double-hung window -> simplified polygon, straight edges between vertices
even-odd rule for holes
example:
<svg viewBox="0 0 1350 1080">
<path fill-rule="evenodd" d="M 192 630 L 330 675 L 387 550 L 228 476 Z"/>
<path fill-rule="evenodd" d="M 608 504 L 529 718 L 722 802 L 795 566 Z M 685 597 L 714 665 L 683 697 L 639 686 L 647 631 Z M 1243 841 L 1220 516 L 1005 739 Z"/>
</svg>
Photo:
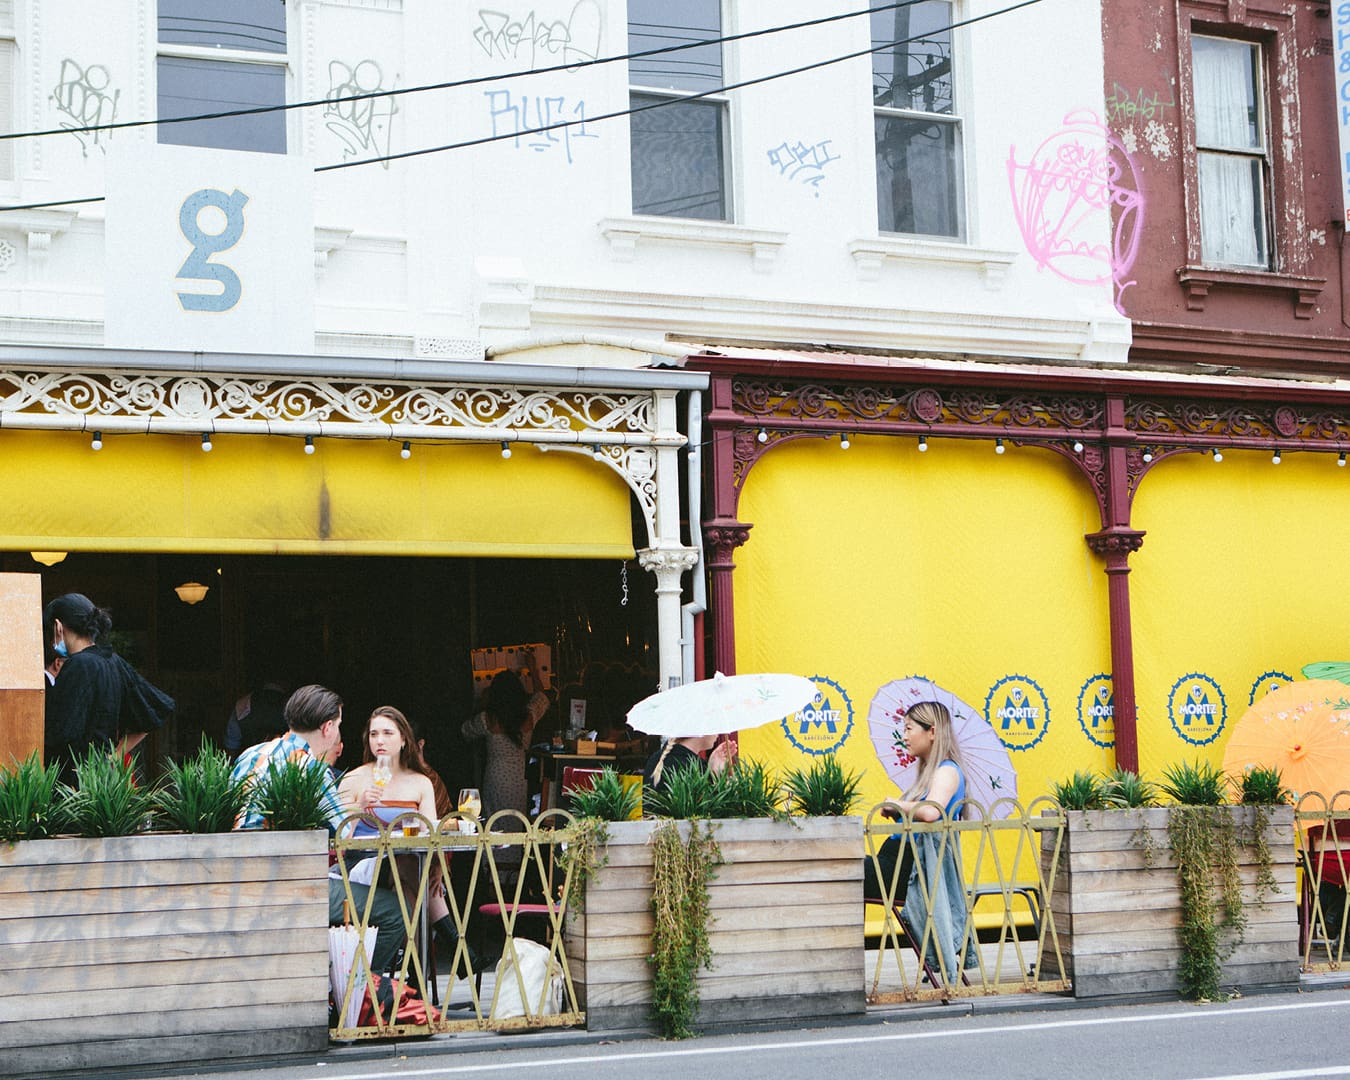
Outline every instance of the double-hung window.
<svg viewBox="0 0 1350 1080">
<path fill-rule="evenodd" d="M 1206 264 L 1266 268 L 1270 264 L 1266 195 L 1269 166 L 1261 46 L 1252 42 L 1196 35 L 1192 37 L 1193 83 L 1202 258 Z"/>
<path fill-rule="evenodd" d="M 287 67 L 286 5 L 278 0 L 158 0 L 158 116 L 160 120 L 263 106 L 286 104 Z M 164 143 L 278 153 L 286 153 L 286 112 L 278 112 L 160 125 L 157 138 Z"/>
<path fill-rule="evenodd" d="M 952 32 L 953 4 L 944 0 L 923 0 L 919 3 L 871 12 L 873 87 L 879 229 L 886 232 L 962 239 L 964 231 L 962 149 L 962 121 L 957 110 Z"/>
<path fill-rule="evenodd" d="M 12 4 L 11 0 L 0 0 L 0 121 L 6 131 L 17 130 L 15 94 L 15 62 L 16 50 L 14 37 Z M 15 176 L 14 152 L 15 140 L 5 140 L 0 145 L 0 180 L 13 180 Z"/>
<path fill-rule="evenodd" d="M 636 111 L 630 116 L 633 213 L 639 214 L 726 221 L 730 214 L 727 177 L 728 102 L 719 95 L 689 99 L 689 95 L 718 90 L 723 84 L 721 0 L 628 0 L 628 37 L 630 53 L 692 43 L 695 47 L 629 61 L 630 107 Z"/>
</svg>

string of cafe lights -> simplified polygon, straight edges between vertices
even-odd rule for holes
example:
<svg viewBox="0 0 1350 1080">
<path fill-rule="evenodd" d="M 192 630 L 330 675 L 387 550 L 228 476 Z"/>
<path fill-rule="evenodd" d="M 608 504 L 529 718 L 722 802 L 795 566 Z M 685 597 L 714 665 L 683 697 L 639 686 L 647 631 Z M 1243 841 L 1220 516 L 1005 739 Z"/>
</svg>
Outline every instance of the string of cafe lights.
<svg viewBox="0 0 1350 1080">
<path fill-rule="evenodd" d="M 536 135 L 588 125 L 721 95 L 845 62 L 929 38 L 935 33 L 946 32 L 994 19 L 1037 4 L 1043 0 L 1021 0 L 1002 8 L 931 29 L 922 34 L 888 41 L 828 59 L 700 91 L 581 119 L 560 121 L 521 131 L 511 131 L 467 140 L 315 167 L 316 174 L 466 149 L 530 135 Z M 123 122 L 126 125 L 145 126 L 212 118 L 325 104 L 309 102 L 172 119 Z M 43 209 L 105 202 L 106 195 L 52 200 L 0 207 L 0 212 Z M 569 70 L 579 65 L 562 65 L 552 68 L 461 81 L 427 88 L 443 88 L 557 70 Z M 0 138 L 34 137 L 77 130 L 106 130 L 108 126 L 11 134 Z M 900 3 L 827 18 L 840 19 L 909 5 L 917 0 Z M 771 29 L 775 32 L 816 24 L 827 19 Z M 645 51 L 647 55 L 695 46 L 685 45 Z M 766 29 L 716 40 L 734 40 L 740 37 L 771 32 Z M 364 96 L 384 97 L 396 91 Z M 602 59 L 611 63 L 628 56 Z M 710 40 L 696 42 L 696 46 L 707 46 Z M 343 100 L 359 100 L 362 96 L 353 96 Z"/>
</svg>

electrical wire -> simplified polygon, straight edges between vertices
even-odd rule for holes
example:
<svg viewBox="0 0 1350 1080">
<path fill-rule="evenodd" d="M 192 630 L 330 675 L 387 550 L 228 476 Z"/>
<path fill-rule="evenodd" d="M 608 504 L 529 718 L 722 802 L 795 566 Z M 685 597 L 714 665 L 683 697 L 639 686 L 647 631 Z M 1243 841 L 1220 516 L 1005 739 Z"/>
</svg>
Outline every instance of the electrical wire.
<svg viewBox="0 0 1350 1080">
<path fill-rule="evenodd" d="M 645 105 L 522 130 L 506 132 L 464 141 L 316 167 L 315 174 L 430 155 L 586 125 L 725 94 L 729 92 L 830 66 L 928 38 L 934 33 L 949 31 L 978 23 L 1038 4 L 1043 0 L 1021 0 L 1019 2 L 997 10 L 929 30 L 922 34 L 887 42 L 830 59 L 694 93 L 685 93 Z M 76 199 L 67 199 L 0 207 L 0 212 L 39 209 L 105 201 L 105 196 Z M 230 115 L 273 110 L 243 110 Z M 912 4 L 922 0 L 907 0 Z M 889 7 L 908 6 L 896 4 Z M 376 94 L 363 97 L 388 95 Z"/>
<path fill-rule="evenodd" d="M 702 39 L 623 54 L 537 68 L 409 87 L 333 96 L 321 99 L 188 115 L 179 117 L 147 119 L 21 132 L 0 133 L 0 141 L 66 134 L 82 134 L 266 114 L 441 90 L 455 89 L 511 79 L 576 70 L 745 40 L 772 34 L 813 27 L 843 20 L 917 5 L 927 0 L 901 0 L 897 2 L 809 20 L 714 38 Z"/>
</svg>

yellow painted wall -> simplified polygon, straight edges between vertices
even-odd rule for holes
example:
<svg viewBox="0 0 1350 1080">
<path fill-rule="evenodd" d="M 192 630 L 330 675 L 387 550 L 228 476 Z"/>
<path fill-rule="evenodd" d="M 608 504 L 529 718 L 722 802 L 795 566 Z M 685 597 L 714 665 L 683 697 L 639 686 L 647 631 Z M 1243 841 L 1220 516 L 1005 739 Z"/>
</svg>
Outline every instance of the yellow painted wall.
<svg viewBox="0 0 1350 1080">
<path fill-rule="evenodd" d="M 736 551 L 735 598 L 738 671 L 779 670 L 835 679 L 853 700 L 854 727 L 838 754 L 846 766 L 864 771 L 866 805 L 895 792 L 868 736 L 867 706 L 882 683 L 911 674 L 926 674 L 982 712 L 986 696 L 999 678 L 1016 673 L 1034 678 L 1049 698 L 1049 724 L 1036 747 L 1011 753 L 1024 799 L 1046 792 L 1049 783 L 1078 767 L 1103 768 L 1112 763 L 1112 751 L 1092 745 L 1077 720 L 1078 693 L 1089 676 L 1110 670 L 1106 576 L 1082 537 L 1101 527 L 1094 497 L 1071 465 L 1050 452 L 1012 447 L 998 457 L 989 443 L 930 440 L 930 451 L 920 455 L 913 440 L 862 436 L 845 452 L 836 440 L 801 439 L 774 448 L 751 469 L 739 507 L 739 519 L 754 524 L 748 543 Z M 740 734 L 743 755 L 783 765 L 808 761 L 777 724 Z"/>
<path fill-rule="evenodd" d="M 400 458 L 398 444 L 382 440 L 318 439 L 314 455 L 305 455 L 301 439 L 217 434 L 212 452 L 203 454 L 199 436 L 105 435 L 102 451 L 91 451 L 89 434 L 0 430 L 0 547 L 15 549 L 269 553 L 492 555 L 632 558 L 633 546 L 629 489 L 616 472 L 584 455 L 519 447 L 504 461 L 496 444 L 416 446 L 410 460 Z"/>
<path fill-rule="evenodd" d="M 1142 549 L 1130 559 L 1141 768 L 1152 775 L 1169 762 L 1205 758 L 1221 764 L 1227 734 L 1247 709 L 1253 685 L 1264 672 L 1279 671 L 1299 679 L 1301 666 L 1316 660 L 1350 660 L 1350 467 L 1338 468 L 1330 455 L 1287 455 L 1274 467 L 1269 453 L 1229 451 L 1218 464 L 1207 455 L 1188 454 L 1162 460 L 1144 477 L 1133 510 L 1134 527 L 1148 531 Z M 1187 743 L 1174 730 L 1167 711 L 1168 693 L 1178 678 L 1192 672 L 1206 673 L 1219 684 L 1227 703 L 1226 727 L 1204 748 Z"/>
</svg>

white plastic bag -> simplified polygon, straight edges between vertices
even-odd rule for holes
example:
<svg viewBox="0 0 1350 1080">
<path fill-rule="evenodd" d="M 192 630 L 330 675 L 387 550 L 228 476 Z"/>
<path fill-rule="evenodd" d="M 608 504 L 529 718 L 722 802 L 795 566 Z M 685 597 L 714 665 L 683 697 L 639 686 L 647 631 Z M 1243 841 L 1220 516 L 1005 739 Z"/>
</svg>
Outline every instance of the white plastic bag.
<svg viewBox="0 0 1350 1080">
<path fill-rule="evenodd" d="M 548 948 L 528 939 L 512 938 L 496 968 L 496 978 L 499 988 L 492 1018 L 501 1019 L 531 1015 L 547 1015 L 561 1012 L 563 985 L 561 969 Z M 512 945 L 519 967 L 512 963 Z M 521 991 L 523 985 L 525 998 L 522 1002 Z"/>
</svg>

